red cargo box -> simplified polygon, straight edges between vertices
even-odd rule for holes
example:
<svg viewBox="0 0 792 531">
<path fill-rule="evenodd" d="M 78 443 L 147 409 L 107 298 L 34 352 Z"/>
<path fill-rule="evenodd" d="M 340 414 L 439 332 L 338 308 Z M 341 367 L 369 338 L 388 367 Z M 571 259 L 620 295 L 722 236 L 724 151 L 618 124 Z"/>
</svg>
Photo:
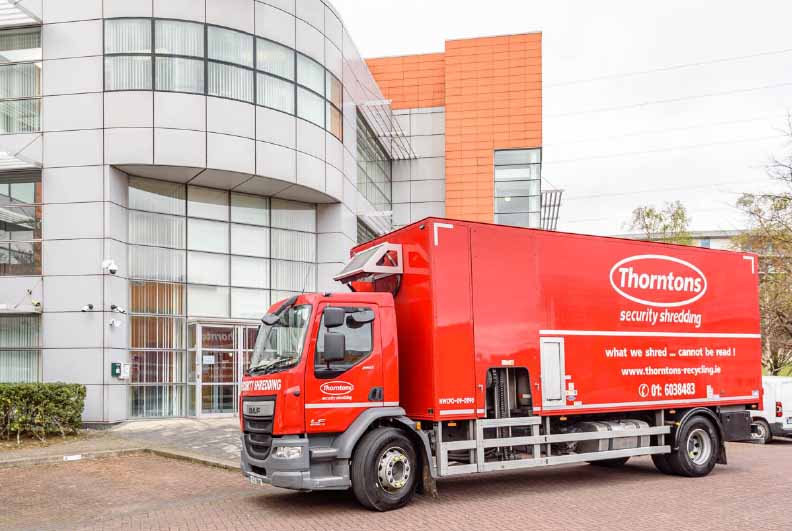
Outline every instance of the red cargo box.
<svg viewBox="0 0 792 531">
<path fill-rule="evenodd" d="M 353 253 L 384 242 L 402 245 L 404 271 L 395 301 L 398 323 L 401 389 L 400 403 L 414 419 L 448 420 L 484 416 L 487 370 L 498 367 L 526 367 L 530 377 L 534 413 L 550 415 L 757 403 L 761 386 L 757 258 L 754 254 L 429 218 L 356 248 Z"/>
</svg>

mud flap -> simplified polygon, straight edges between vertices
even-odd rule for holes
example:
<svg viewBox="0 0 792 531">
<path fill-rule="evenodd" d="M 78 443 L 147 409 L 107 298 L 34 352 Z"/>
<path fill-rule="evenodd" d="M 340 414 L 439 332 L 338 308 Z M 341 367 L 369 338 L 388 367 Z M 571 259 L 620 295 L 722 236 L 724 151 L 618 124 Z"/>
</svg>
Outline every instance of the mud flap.
<svg viewBox="0 0 792 531">
<path fill-rule="evenodd" d="M 718 457 L 716 461 L 716 464 L 725 465 L 727 465 L 727 457 L 725 443 L 721 440 L 720 447 L 720 451 Z"/>
<path fill-rule="evenodd" d="M 429 467 L 424 456 L 422 459 L 422 477 L 421 482 L 418 486 L 418 492 L 423 495 L 433 498 L 438 498 L 438 494 L 436 481 L 432 476 Z"/>
</svg>

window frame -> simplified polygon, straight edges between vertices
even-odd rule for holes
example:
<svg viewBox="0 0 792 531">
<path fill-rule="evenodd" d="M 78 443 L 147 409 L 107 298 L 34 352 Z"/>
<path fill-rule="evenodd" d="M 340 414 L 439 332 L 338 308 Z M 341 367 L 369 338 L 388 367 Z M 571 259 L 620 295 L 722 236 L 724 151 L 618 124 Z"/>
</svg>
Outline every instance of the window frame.
<svg viewBox="0 0 792 531">
<path fill-rule="evenodd" d="M 42 82 L 43 60 L 43 37 L 41 27 L 17 27 L 12 26 L 0 29 L 0 32 L 6 33 L 15 32 L 20 33 L 26 30 L 37 31 L 39 48 L 33 48 L 39 51 L 38 57 L 31 59 L 24 59 L 16 61 L 0 62 L 0 69 L 17 67 L 23 65 L 33 65 L 34 68 L 38 68 L 38 77 L 36 81 L 36 87 L 38 94 L 27 96 L 6 97 L 0 98 L 0 104 L 23 102 L 31 102 L 35 108 L 35 122 L 33 127 L 29 130 L 18 128 L 12 131 L 0 132 L 0 134 L 29 134 L 41 132 L 41 106 L 43 86 Z"/>
<path fill-rule="evenodd" d="M 348 372 L 370 358 L 376 352 L 375 337 L 376 337 L 375 330 L 377 320 L 377 307 L 372 305 L 364 304 L 352 306 L 335 306 L 331 304 L 326 304 L 321 309 L 321 316 L 318 318 L 316 340 L 313 355 L 314 377 L 317 379 L 330 379 L 338 377 Z M 373 311 L 375 318 L 362 326 L 369 326 L 369 348 L 368 352 L 360 356 L 355 362 L 348 366 L 341 368 L 333 368 L 332 363 L 329 370 L 326 365 L 320 365 L 320 357 L 319 342 L 321 337 L 329 330 L 337 330 L 341 328 L 347 328 L 346 321 L 347 317 L 351 314 L 363 310 Z M 345 309 L 345 323 L 340 327 L 332 329 L 327 329 L 324 325 L 324 313 L 326 309 L 331 307 L 339 307 Z M 345 349 L 345 355 L 349 351 Z"/>
<path fill-rule="evenodd" d="M 32 231 L 23 231 L 33 233 L 32 237 L 20 239 L 0 238 L 0 248 L 7 249 L 9 254 L 13 245 L 18 244 L 30 245 L 33 251 L 33 263 L 29 265 L 32 272 L 21 273 L 17 272 L 5 273 L 5 267 L 13 264 L 0 262 L 0 278 L 7 277 L 38 277 L 42 276 L 43 251 L 42 246 L 43 239 L 42 230 L 43 219 L 42 186 L 42 179 L 40 171 L 23 171 L 18 173 L 12 172 L 4 177 L 12 177 L 1 184 L 32 184 L 34 197 L 32 201 L 28 203 L 23 202 L 0 204 L 0 208 L 5 208 L 11 211 L 22 209 L 33 209 L 33 225 Z M 24 177 L 28 175 L 30 179 L 13 183 L 15 174 Z"/>
<path fill-rule="evenodd" d="M 344 133 L 344 114 L 343 110 L 344 90 L 343 80 L 318 61 L 294 48 L 268 38 L 245 32 L 238 29 L 220 25 L 166 17 L 129 17 L 103 18 L 103 92 L 134 91 L 154 91 L 158 92 L 201 95 L 241 102 L 287 114 L 321 127 L 343 143 Z M 201 25 L 203 30 L 203 57 L 179 54 L 158 53 L 156 45 L 157 21 L 175 22 Z M 157 89 L 157 61 L 159 57 L 203 61 L 203 92 L 197 92 Z M 107 23 L 119 20 L 142 20 L 149 21 L 151 25 L 151 44 L 149 53 L 136 53 L 106 52 L 106 41 Z M 151 83 L 149 88 L 138 88 L 108 89 L 107 80 L 107 59 L 114 57 L 136 57 L 149 57 L 151 73 Z M 209 37 L 210 27 L 238 33 L 252 39 L 252 66 L 210 58 L 209 49 Z M 210 81 L 209 77 L 210 63 L 233 67 L 252 72 L 252 99 L 248 100 L 227 96 L 209 94 Z M 258 102 L 258 78 L 259 74 L 285 82 L 290 83 L 293 90 L 291 112 Z M 261 41 L 273 44 L 289 51 L 293 57 L 293 79 L 269 71 L 258 65 L 258 55 L 259 45 Z M 314 63 L 323 71 L 323 89 L 320 93 L 308 86 L 300 83 L 298 73 L 299 55 Z M 320 98 L 323 104 L 321 125 L 300 116 L 299 103 L 299 87 Z M 341 107 L 328 99 L 327 88 L 328 80 L 330 76 L 339 83 L 341 94 Z M 328 117 L 332 109 L 338 113 L 340 129 L 337 135 L 329 129 Z"/>
<path fill-rule="evenodd" d="M 517 148 L 495 149 L 493 153 L 493 221 L 497 224 L 529 228 L 541 228 L 541 216 L 542 212 L 541 195 L 541 173 L 543 154 L 541 147 Z M 496 192 L 498 183 L 526 183 L 526 189 L 534 187 L 530 183 L 536 183 L 536 194 L 520 195 L 513 194 L 505 195 Z M 526 203 L 531 202 L 535 199 L 538 203 L 538 210 L 514 210 L 510 211 L 499 209 L 499 202 L 507 202 L 511 198 L 519 198 L 524 199 Z M 498 179 L 498 169 L 531 169 L 535 167 L 538 169 L 536 178 L 522 178 Z M 510 152 L 518 155 L 523 151 L 528 160 L 514 160 L 498 163 L 498 154 Z M 516 225 L 507 221 L 509 219 L 517 219 L 523 216 L 527 221 L 523 224 Z M 537 162 L 531 162 L 535 154 L 530 152 L 535 152 Z M 531 219 L 537 219 L 537 224 L 532 224 Z"/>
</svg>

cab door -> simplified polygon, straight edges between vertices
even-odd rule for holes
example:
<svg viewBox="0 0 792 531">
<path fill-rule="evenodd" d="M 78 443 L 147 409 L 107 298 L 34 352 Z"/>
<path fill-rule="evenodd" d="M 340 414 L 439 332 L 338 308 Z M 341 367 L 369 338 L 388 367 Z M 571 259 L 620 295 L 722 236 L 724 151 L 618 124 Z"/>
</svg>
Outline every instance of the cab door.
<svg viewBox="0 0 792 531">
<path fill-rule="evenodd" d="M 384 386 L 380 332 L 381 325 L 377 306 L 369 304 L 338 303 L 330 304 L 320 304 L 320 322 L 306 370 L 305 400 L 306 428 L 307 433 L 342 432 L 367 408 L 383 406 Z M 330 332 L 344 335 L 346 343 L 344 361 L 325 362 L 322 356 L 324 349 L 324 334 Z M 345 314 L 344 325 L 328 329 L 324 324 L 324 309 L 332 306 L 344 308 Z M 373 315 L 373 321 L 359 322 Z"/>
</svg>

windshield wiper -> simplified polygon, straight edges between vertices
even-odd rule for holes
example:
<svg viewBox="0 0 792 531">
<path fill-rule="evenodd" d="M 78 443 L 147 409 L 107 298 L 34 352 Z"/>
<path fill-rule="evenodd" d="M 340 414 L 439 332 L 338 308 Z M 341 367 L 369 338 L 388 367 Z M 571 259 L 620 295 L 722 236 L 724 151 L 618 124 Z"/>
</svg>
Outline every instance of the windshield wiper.
<svg viewBox="0 0 792 531">
<path fill-rule="evenodd" d="M 270 374 L 275 371 L 272 369 L 280 369 L 285 368 L 297 362 L 299 358 L 280 358 L 267 365 L 257 366 L 259 367 L 252 368 L 248 371 L 248 375 L 261 374 Z"/>
</svg>

